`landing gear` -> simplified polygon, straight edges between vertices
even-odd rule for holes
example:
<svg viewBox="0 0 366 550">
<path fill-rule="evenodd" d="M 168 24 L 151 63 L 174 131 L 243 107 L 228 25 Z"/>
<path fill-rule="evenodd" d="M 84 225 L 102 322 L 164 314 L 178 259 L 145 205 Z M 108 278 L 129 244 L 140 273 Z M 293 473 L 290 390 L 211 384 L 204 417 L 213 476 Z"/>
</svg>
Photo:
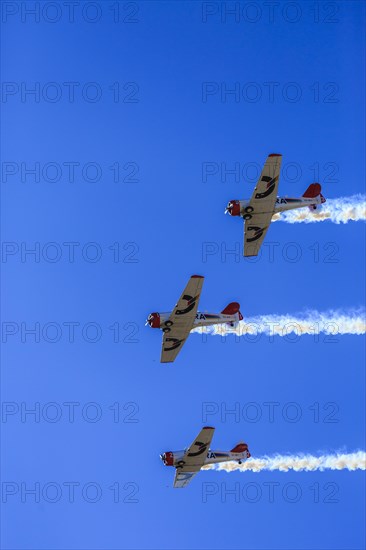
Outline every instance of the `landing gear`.
<svg viewBox="0 0 366 550">
<path fill-rule="evenodd" d="M 238 464 L 241 465 L 242 463 L 242 461 L 240 460 L 238 460 Z"/>
<path fill-rule="evenodd" d="M 252 215 L 248 213 L 247 213 L 243 215 L 243 219 L 246 220 L 250 220 L 252 217 Z"/>
<path fill-rule="evenodd" d="M 171 321 L 166 321 L 165 324 L 168 328 L 169 327 L 173 325 L 173 322 Z"/>
<path fill-rule="evenodd" d="M 167 333 L 171 331 L 172 330 L 168 327 L 166 327 L 162 329 L 164 333 Z"/>
<path fill-rule="evenodd" d="M 247 213 L 249 213 L 253 212 L 254 208 L 250 206 L 248 206 L 243 210 Z"/>
<path fill-rule="evenodd" d="M 184 461 L 179 461 L 177 464 L 177 468 L 184 468 L 182 467 L 186 464 L 185 463 Z"/>
</svg>

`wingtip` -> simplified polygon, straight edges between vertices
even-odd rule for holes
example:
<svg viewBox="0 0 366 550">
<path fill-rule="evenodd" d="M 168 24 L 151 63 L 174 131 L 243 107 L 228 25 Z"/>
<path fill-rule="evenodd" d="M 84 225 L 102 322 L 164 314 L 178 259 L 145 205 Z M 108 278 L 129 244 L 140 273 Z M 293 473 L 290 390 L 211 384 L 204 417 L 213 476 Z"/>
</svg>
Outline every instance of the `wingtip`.
<svg viewBox="0 0 366 550">
<path fill-rule="evenodd" d="M 203 428 L 203 429 L 207 429 L 214 430 L 215 428 L 214 427 L 206 426 L 204 427 Z"/>
<path fill-rule="evenodd" d="M 204 276 L 198 275 L 197 275 L 192 275 L 191 278 L 202 278 L 203 280 Z"/>
<path fill-rule="evenodd" d="M 281 154 L 276 154 L 272 153 L 274 154 L 269 154 L 269 157 L 280 157 L 283 155 Z"/>
</svg>

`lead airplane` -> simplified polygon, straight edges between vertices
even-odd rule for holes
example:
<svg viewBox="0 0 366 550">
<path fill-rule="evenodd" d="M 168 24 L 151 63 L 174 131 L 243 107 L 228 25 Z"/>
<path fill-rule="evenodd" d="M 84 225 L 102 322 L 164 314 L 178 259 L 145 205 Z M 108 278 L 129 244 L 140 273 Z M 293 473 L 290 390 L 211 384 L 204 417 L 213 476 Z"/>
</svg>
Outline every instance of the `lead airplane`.
<svg viewBox="0 0 366 550">
<path fill-rule="evenodd" d="M 314 183 L 310 185 L 302 197 L 298 198 L 278 197 L 277 194 L 282 155 L 278 154 L 270 154 L 267 158 L 260 177 L 250 200 L 233 200 L 228 203 L 225 212 L 233 216 L 241 216 L 244 220 L 244 247 L 243 254 L 245 257 L 252 256 L 257 256 L 266 234 L 274 214 L 289 210 L 306 207 L 313 211 L 326 200 L 321 193 L 321 187 L 319 183 Z"/>
<path fill-rule="evenodd" d="M 160 328 L 163 332 L 163 338 L 161 356 L 160 362 L 164 363 L 173 362 L 177 356 L 192 329 L 201 326 L 207 326 L 217 324 L 228 324 L 234 327 L 243 317 L 240 312 L 240 304 L 236 302 L 231 302 L 220 314 L 201 313 L 197 311 L 201 292 L 204 280 L 204 277 L 197 275 L 192 275 L 182 294 L 172 312 L 162 313 L 155 312 L 150 314 L 147 319 L 146 324 L 153 328 Z"/>
<path fill-rule="evenodd" d="M 204 427 L 190 446 L 182 451 L 170 452 L 166 452 L 160 455 L 161 459 L 166 466 L 174 466 L 176 469 L 174 484 L 174 488 L 181 488 L 186 487 L 191 480 L 201 469 L 204 465 L 213 464 L 231 461 L 236 461 L 240 464 L 251 456 L 247 444 L 243 442 L 239 442 L 231 451 L 214 451 L 209 449 L 215 428 L 211 427 Z"/>
</svg>

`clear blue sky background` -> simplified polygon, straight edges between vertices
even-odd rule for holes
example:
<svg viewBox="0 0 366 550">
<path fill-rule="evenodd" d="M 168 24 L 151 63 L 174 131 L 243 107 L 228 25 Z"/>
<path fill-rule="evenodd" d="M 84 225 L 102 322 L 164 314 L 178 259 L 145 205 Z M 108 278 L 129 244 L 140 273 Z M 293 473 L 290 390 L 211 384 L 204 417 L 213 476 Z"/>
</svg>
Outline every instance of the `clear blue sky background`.
<svg viewBox="0 0 366 550">
<path fill-rule="evenodd" d="M 263 3 L 258 22 L 221 20 L 219 12 L 202 21 L 202 2 L 138 2 L 137 23 L 113 22 L 111 2 L 102 2 L 102 18 L 95 24 L 82 20 L 79 6 L 72 25 L 64 8 L 59 23 L 11 15 L 3 26 L 2 79 L 28 86 L 57 82 L 64 94 L 54 103 L 14 94 L 2 105 L 4 126 L 3 161 L 18 163 L 99 163 L 102 178 L 95 184 L 82 179 L 79 168 L 72 184 L 65 170 L 57 183 L 14 175 L 3 182 L 3 240 L 30 245 L 57 242 L 64 253 L 58 262 L 9 256 L 2 269 L 8 285 L 3 294 L 3 321 L 27 324 L 55 322 L 64 329 L 58 343 L 21 341 L 20 331 L 3 345 L 2 400 L 29 407 L 55 402 L 63 413 L 58 422 L 21 420 L 19 412 L 2 419 L 2 479 L 20 488 L 2 507 L 2 546 L 7 549 L 222 549 L 358 549 L 364 547 L 365 477 L 362 472 L 266 473 L 200 473 L 186 490 L 172 490 L 173 470 L 162 466 L 158 453 L 187 446 L 204 423 L 217 427 L 213 447 L 232 448 L 241 438 L 248 442 L 253 457 L 278 453 L 352 451 L 365 448 L 363 337 L 339 337 L 335 344 L 305 336 L 293 344 L 278 337 L 272 343 L 264 335 L 257 343 L 192 336 L 174 365 L 159 364 L 161 333 L 143 326 L 148 312 L 172 308 L 189 276 L 195 272 L 206 276 L 200 308 L 219 312 L 230 301 L 239 300 L 243 316 L 356 307 L 364 305 L 364 230 L 363 223 L 298 225 L 272 224 L 266 241 L 280 243 L 272 263 L 266 254 L 255 263 L 214 254 L 203 261 L 202 248 L 207 241 L 232 248 L 242 240 L 241 221 L 222 215 L 228 199 L 250 197 L 254 181 L 220 181 L 219 174 L 202 182 L 202 163 L 263 163 L 268 153 L 281 152 L 285 163 L 296 162 L 303 171 L 294 183 L 281 178 L 280 193 L 299 196 L 314 179 L 310 166 L 319 163 L 324 196 L 331 198 L 364 192 L 364 3 L 336 2 L 337 14 L 320 4 L 320 23 L 315 23 L 311 2 L 298 2 L 302 15 L 292 24 L 293 12 L 284 17 L 281 3 L 271 23 Z M 259 102 L 220 100 L 219 93 L 202 102 L 202 82 L 253 84 L 264 93 Z M 206 401 L 229 407 L 255 402 L 263 416 L 256 422 L 215 414 L 204 420 L 201 409 Z M 20 483 L 30 486 L 55 482 L 65 489 L 58 503 L 29 496 L 22 503 Z M 97 82 L 104 94 L 98 103 L 86 102 L 77 90 L 73 104 L 68 101 L 64 82 Z M 114 102 L 109 86 L 117 82 L 138 82 L 137 103 Z M 262 494 L 257 503 L 223 497 L 221 482 L 228 490 L 239 483 L 242 492 L 251 481 Z M 137 182 L 114 182 L 109 165 L 138 163 Z M 102 337 L 94 345 L 81 337 L 81 327 L 92 321 L 102 329 Z M 102 258 L 94 263 L 84 260 L 79 250 L 92 240 L 102 249 Z M 81 487 L 95 481 L 103 492 L 99 501 L 91 504 L 81 497 Z M 96 402 L 103 416 L 95 423 L 84 420 L 79 410 L 89 402 Z M 299 262 L 286 262 L 281 253 L 290 241 L 302 250 Z M 302 418 L 293 424 L 280 414 L 289 402 L 296 402 Z M 298 502 L 291 503 L 281 495 L 290 481 L 302 490 Z M 281 93 L 291 81 L 303 92 L 300 101 L 291 102 Z M 74 423 L 68 422 L 64 402 L 79 402 Z M 64 322 L 79 322 L 74 343 L 69 342 Z M 274 422 L 269 421 L 264 402 L 279 402 Z M 215 483 L 218 493 L 202 502 L 206 482 Z M 64 242 L 80 243 L 70 264 Z M 70 504 L 64 482 L 80 483 Z M 265 82 L 278 82 L 273 102 L 269 102 Z M 122 262 L 114 262 L 110 246 L 120 242 Z M 269 502 L 267 482 L 278 483 L 274 503 Z M 121 403 L 121 421 L 114 422 L 110 405 Z M 120 343 L 114 343 L 110 325 L 120 323 Z M 110 485 L 120 483 L 120 502 L 114 503 Z M 330 402 L 335 404 L 335 423 L 326 422 Z M 329 162 L 337 163 L 336 181 L 329 181 Z M 336 83 L 335 103 L 324 101 L 332 89 L 327 83 Z M 314 422 L 313 403 L 320 403 L 320 422 Z M 137 485 L 136 502 L 123 502 Z M 320 83 L 320 100 L 314 101 L 314 83 Z M 125 421 L 135 402 L 134 423 Z M 336 262 L 327 262 L 327 254 L 334 249 Z M 314 262 L 314 246 L 319 246 L 320 261 Z M 326 502 L 335 486 L 335 503 Z M 132 12 L 121 3 L 122 17 Z M 318 483 L 320 502 L 313 500 Z"/>
</svg>

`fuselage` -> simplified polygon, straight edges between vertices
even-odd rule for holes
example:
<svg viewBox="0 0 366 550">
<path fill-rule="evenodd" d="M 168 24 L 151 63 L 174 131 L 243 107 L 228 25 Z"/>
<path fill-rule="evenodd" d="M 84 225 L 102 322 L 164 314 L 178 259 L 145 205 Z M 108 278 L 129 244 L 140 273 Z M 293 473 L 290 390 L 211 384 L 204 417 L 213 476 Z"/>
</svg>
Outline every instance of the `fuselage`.
<svg viewBox="0 0 366 550">
<path fill-rule="evenodd" d="M 276 214 L 285 211 L 299 208 L 308 207 L 312 209 L 316 209 L 318 205 L 322 204 L 325 200 L 320 194 L 318 197 L 312 198 L 307 198 L 303 197 L 299 198 L 277 197 L 274 207 L 271 213 Z M 245 199 L 243 200 L 236 200 L 230 201 L 227 210 L 232 216 L 242 216 L 246 214 L 246 209 L 251 207 L 250 200 Z M 260 210 L 256 209 L 255 213 L 265 213 L 269 212 L 262 207 Z M 253 212 L 253 207 L 250 212 Z"/>
<path fill-rule="evenodd" d="M 239 314 L 228 315 L 217 313 L 197 312 L 194 322 L 194 328 L 200 326 L 207 326 L 215 324 L 226 323 L 235 323 L 239 321 Z M 160 314 L 161 326 L 171 317 L 171 312 L 164 312 Z"/>
<path fill-rule="evenodd" d="M 208 450 L 205 460 L 203 465 L 212 464 L 230 461 L 239 461 L 241 462 L 246 460 L 251 457 L 249 450 L 245 450 L 242 452 L 220 451 L 218 450 Z M 162 460 L 166 466 L 182 467 L 185 463 L 184 459 L 186 455 L 187 450 L 182 450 L 180 451 L 170 452 L 166 452 L 161 455 Z M 195 464 L 190 463 L 191 466 Z M 201 466 L 202 464 L 200 461 L 199 463 Z"/>
<path fill-rule="evenodd" d="M 313 207 L 322 204 L 322 197 L 321 196 L 314 198 L 297 198 L 281 197 L 277 197 L 274 209 L 274 213 L 278 213 L 289 210 L 306 207 Z"/>
<path fill-rule="evenodd" d="M 244 318 L 242 317 L 240 312 L 233 314 L 214 313 L 201 312 L 197 312 L 194 321 L 192 329 L 201 326 L 208 326 L 218 324 L 225 324 L 234 325 Z M 159 313 L 155 312 L 150 314 L 146 322 L 153 328 L 161 328 L 163 331 L 165 327 L 169 328 L 169 320 L 173 312 L 165 312 Z"/>
</svg>

